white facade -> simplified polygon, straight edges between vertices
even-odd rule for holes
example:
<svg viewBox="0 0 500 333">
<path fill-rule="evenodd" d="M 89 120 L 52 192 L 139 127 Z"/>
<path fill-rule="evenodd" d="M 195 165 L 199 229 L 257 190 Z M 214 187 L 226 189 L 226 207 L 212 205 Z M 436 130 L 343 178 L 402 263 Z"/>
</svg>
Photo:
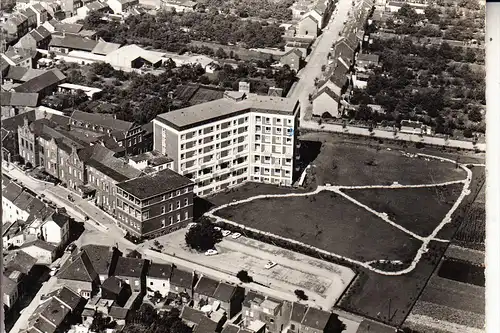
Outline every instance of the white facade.
<svg viewBox="0 0 500 333">
<path fill-rule="evenodd" d="M 46 242 L 58 245 L 57 246 L 65 244 L 68 238 L 69 227 L 69 223 L 66 223 L 61 227 L 55 222 L 51 219 L 48 219 L 42 226 L 42 234 Z"/>
<path fill-rule="evenodd" d="M 285 114 L 266 112 L 258 112 L 251 109 L 245 113 L 240 113 L 184 130 L 179 131 L 157 119 L 154 120 L 154 148 L 174 159 L 174 171 L 191 178 L 196 184 L 195 193 L 201 196 L 220 191 L 247 181 L 263 182 L 287 186 L 292 186 L 294 167 L 294 157 L 297 143 L 296 136 L 296 128 L 298 128 L 298 106 L 295 112 Z M 157 133 L 161 128 L 161 134 Z"/>
<path fill-rule="evenodd" d="M 146 285 L 149 291 L 149 288 L 153 293 L 157 291 L 158 292 L 163 296 L 166 297 L 170 291 L 170 280 L 168 279 L 164 279 L 147 276 L 146 277 Z"/>
<path fill-rule="evenodd" d="M 2 223 L 10 222 L 14 222 L 18 220 L 26 221 L 28 218 L 30 214 L 26 211 L 21 209 L 4 197 L 2 197 Z"/>
<path fill-rule="evenodd" d="M 46 265 L 48 265 L 52 263 L 54 259 L 55 254 L 54 251 L 47 250 L 34 245 L 20 249 L 32 257 L 37 259 L 37 264 Z"/>
</svg>

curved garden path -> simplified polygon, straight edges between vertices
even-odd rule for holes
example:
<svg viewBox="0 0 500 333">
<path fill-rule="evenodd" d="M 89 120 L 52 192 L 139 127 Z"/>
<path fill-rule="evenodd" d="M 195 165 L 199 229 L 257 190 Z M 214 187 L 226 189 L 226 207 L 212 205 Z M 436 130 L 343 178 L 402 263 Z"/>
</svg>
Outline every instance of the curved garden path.
<svg viewBox="0 0 500 333">
<path fill-rule="evenodd" d="M 305 193 L 259 195 L 226 204 L 216 207 L 205 213 L 205 216 L 249 230 L 257 232 L 309 248 L 313 248 L 318 252 L 336 257 L 383 275 L 402 275 L 413 271 L 421 259 L 423 254 L 428 251 L 428 246 L 431 241 L 448 242 L 448 240 L 439 239 L 436 236 L 445 225 L 451 222 L 451 217 L 466 196 L 470 194 L 469 188 L 472 177 L 472 172 L 466 165 L 481 166 L 485 166 L 482 164 L 458 164 L 466 173 L 466 178 L 462 180 L 431 184 L 409 185 L 404 185 L 396 183 L 389 185 L 347 186 L 323 185 L 318 187 L 313 191 Z M 298 241 L 255 229 L 215 215 L 216 212 L 224 208 L 265 198 L 292 197 L 308 196 L 316 194 L 323 191 L 330 191 L 339 194 L 353 203 L 367 210 L 387 223 L 413 237 L 421 241 L 422 244 L 411 263 L 407 268 L 396 271 L 388 271 L 373 267 L 372 264 L 378 261 L 367 261 L 363 262 L 346 257 L 320 249 Z M 405 228 L 388 218 L 387 214 L 378 212 L 342 192 L 342 189 L 375 189 L 386 188 L 390 189 L 399 188 L 411 188 L 436 187 L 454 184 L 464 183 L 461 193 L 451 208 L 431 234 L 426 237 L 421 236 Z M 456 163 L 454 160 L 437 156 L 425 154 L 417 154 L 418 157 L 437 159 L 443 162 Z M 393 264 L 399 264 L 395 260 Z"/>
</svg>

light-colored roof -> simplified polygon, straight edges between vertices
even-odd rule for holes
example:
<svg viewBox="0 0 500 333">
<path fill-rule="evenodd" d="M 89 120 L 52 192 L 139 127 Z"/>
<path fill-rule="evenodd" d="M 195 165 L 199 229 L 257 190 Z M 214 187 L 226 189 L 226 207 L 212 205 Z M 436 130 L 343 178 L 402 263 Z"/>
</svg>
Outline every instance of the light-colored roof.
<svg viewBox="0 0 500 333">
<path fill-rule="evenodd" d="M 103 90 L 99 88 L 85 86 L 76 84 L 66 83 L 62 83 L 64 84 L 60 84 L 58 87 L 69 89 L 77 90 L 81 90 L 85 92 L 94 93 L 100 92 Z"/>
<path fill-rule="evenodd" d="M 152 51 L 146 50 L 137 45 L 133 44 L 131 45 L 124 46 L 107 54 L 107 59 L 111 60 L 113 64 L 129 64 L 138 58 L 142 58 L 154 64 L 159 62 L 163 60 L 164 54 L 159 52 Z"/>
<path fill-rule="evenodd" d="M 298 106 L 297 100 L 295 99 L 267 96 L 249 95 L 246 100 L 236 101 L 225 98 L 204 103 L 173 111 L 159 115 L 156 120 L 163 122 L 175 127 L 181 128 L 194 126 L 211 120 L 222 119 L 229 117 L 234 114 L 246 112 L 252 110 L 264 112 L 270 112 L 290 114 L 294 114 Z"/>
<path fill-rule="evenodd" d="M 121 45 L 116 43 L 112 43 L 106 42 L 102 40 L 99 40 L 97 44 L 91 52 L 95 54 L 106 55 L 120 48 Z"/>
</svg>

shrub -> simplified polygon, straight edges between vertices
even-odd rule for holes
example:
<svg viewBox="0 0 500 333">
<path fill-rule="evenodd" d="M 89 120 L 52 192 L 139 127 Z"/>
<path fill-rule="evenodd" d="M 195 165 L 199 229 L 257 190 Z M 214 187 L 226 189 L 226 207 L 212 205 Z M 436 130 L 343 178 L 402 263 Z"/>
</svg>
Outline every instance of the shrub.
<svg viewBox="0 0 500 333">
<path fill-rule="evenodd" d="M 249 283 L 253 282 L 253 278 L 250 276 L 249 276 L 248 272 L 244 270 L 240 270 L 237 274 L 236 276 L 241 282 L 245 283 Z"/>
<path fill-rule="evenodd" d="M 307 301 L 308 299 L 308 297 L 303 290 L 298 289 L 297 288 L 294 292 L 298 299 L 301 300 Z"/>
</svg>

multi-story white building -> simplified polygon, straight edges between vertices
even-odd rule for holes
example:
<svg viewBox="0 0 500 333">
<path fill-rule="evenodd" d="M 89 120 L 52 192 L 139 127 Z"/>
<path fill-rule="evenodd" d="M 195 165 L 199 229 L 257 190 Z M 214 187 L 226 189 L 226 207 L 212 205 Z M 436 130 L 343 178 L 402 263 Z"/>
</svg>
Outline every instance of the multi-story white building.
<svg viewBox="0 0 500 333">
<path fill-rule="evenodd" d="M 241 92 L 226 92 L 224 98 L 159 115 L 154 121 L 154 148 L 173 159 L 174 170 L 196 182 L 195 192 L 201 197 L 250 180 L 253 181 L 292 186 L 295 160 L 299 158 L 297 151 L 298 146 L 297 133 L 300 105 L 297 100 L 278 97 L 247 95 Z"/>
</svg>

